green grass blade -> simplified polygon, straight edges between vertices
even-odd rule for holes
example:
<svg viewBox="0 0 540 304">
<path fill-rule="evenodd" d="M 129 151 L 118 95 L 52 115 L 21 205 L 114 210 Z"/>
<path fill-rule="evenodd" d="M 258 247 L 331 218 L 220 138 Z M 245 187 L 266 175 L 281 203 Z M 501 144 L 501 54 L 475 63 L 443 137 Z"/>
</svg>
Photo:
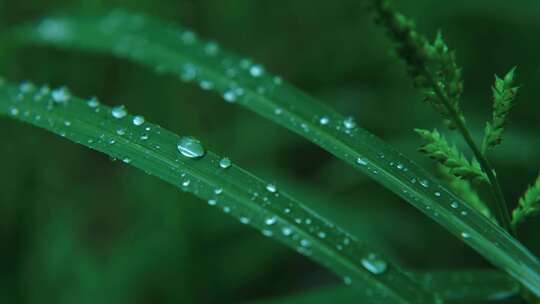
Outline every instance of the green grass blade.
<svg viewBox="0 0 540 304">
<path fill-rule="evenodd" d="M 112 54 L 146 65 L 161 73 L 171 73 L 179 76 L 181 80 L 195 82 L 203 88 L 219 92 L 226 101 L 239 104 L 305 137 L 380 183 L 426 214 L 469 245 L 495 265 L 509 273 L 536 294 L 540 296 L 540 263 L 527 249 L 498 226 L 471 208 L 437 181 L 403 155 L 369 132 L 355 125 L 353 121 L 337 113 L 330 108 L 265 71 L 261 66 L 223 51 L 214 43 L 200 40 L 190 31 L 145 17 L 116 11 L 101 16 L 49 17 L 36 24 L 27 25 L 5 33 L 7 39 L 28 43 L 57 46 Z"/>
<path fill-rule="evenodd" d="M 426 289 L 435 291 L 440 294 L 445 301 L 461 303 L 470 303 L 492 301 L 502 301 L 518 294 L 519 290 L 519 285 L 506 275 L 498 271 L 486 270 L 473 271 L 449 271 L 417 274 L 413 274 L 423 285 Z M 295 303 L 293 304 L 342 303 L 377 303 L 368 298 L 364 299 L 367 293 L 342 286 L 333 286 L 288 296 L 250 302 L 254 304 Z"/>
<path fill-rule="evenodd" d="M 274 238 L 323 265 L 343 277 L 345 282 L 361 289 L 369 288 L 376 299 L 396 303 L 435 303 L 435 297 L 425 291 L 397 267 L 381 259 L 372 261 L 366 266 L 363 259 L 372 255 L 374 251 L 360 244 L 356 238 L 320 216 L 279 189 L 273 187 L 235 165 L 225 168 L 220 163 L 221 158 L 208 150 L 201 158 L 190 158 L 181 154 L 177 146 L 181 138 L 173 133 L 151 123 L 136 124 L 133 116 L 118 112 L 113 112 L 106 106 L 89 103 L 68 95 L 66 90 L 50 91 L 47 87 L 37 88 L 27 83 L 16 87 L 6 83 L 0 86 L 0 113 L 46 129 L 75 142 L 99 151 L 136 167 L 204 200 L 239 219 L 241 223 L 248 224 L 261 231 L 266 236 Z"/>
</svg>

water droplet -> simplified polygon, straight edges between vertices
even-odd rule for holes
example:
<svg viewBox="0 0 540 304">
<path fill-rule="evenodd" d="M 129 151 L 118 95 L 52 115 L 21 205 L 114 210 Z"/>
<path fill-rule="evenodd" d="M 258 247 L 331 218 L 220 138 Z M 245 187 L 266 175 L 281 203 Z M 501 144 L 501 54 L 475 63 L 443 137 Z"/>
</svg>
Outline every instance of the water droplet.
<svg viewBox="0 0 540 304">
<path fill-rule="evenodd" d="M 215 206 L 217 204 L 217 200 L 213 199 L 209 199 L 211 200 L 208 200 L 208 205 Z"/>
<path fill-rule="evenodd" d="M 9 114 L 13 116 L 17 116 L 19 114 L 19 110 L 17 108 L 13 107 L 12 106 L 9 110 Z"/>
<path fill-rule="evenodd" d="M 121 105 L 113 107 L 111 113 L 114 118 L 119 119 L 123 118 L 127 115 L 127 111 L 124 105 Z"/>
<path fill-rule="evenodd" d="M 51 92 L 51 96 L 54 102 L 59 103 L 65 103 L 69 101 L 71 97 L 71 96 L 68 89 L 64 87 L 63 87 L 56 89 Z"/>
<path fill-rule="evenodd" d="M 125 135 L 126 131 L 126 129 L 122 128 L 119 129 L 118 130 L 117 128 L 116 133 L 121 136 Z"/>
<path fill-rule="evenodd" d="M 142 134 L 140 137 L 141 140 L 147 140 L 149 138 L 148 134 Z"/>
<path fill-rule="evenodd" d="M 227 90 L 223 95 L 224 100 L 230 103 L 234 103 L 236 101 L 237 97 L 235 92 L 233 91 L 235 90 Z"/>
<path fill-rule="evenodd" d="M 229 168 L 232 164 L 231 160 L 228 158 L 222 158 L 219 162 L 219 166 L 224 169 L 225 169 Z"/>
<path fill-rule="evenodd" d="M 19 85 L 19 90 L 23 93 L 28 93 L 32 92 L 35 88 L 35 87 L 31 82 L 25 81 Z"/>
<path fill-rule="evenodd" d="M 330 120 L 327 116 L 323 116 L 319 119 L 319 123 L 322 125 L 327 125 L 330 121 Z"/>
<path fill-rule="evenodd" d="M 231 208 L 227 206 L 226 205 L 223 209 L 223 210 L 225 213 L 229 213 L 231 210 Z"/>
<path fill-rule="evenodd" d="M 188 179 L 182 182 L 182 186 L 187 187 L 190 185 L 191 181 Z"/>
<path fill-rule="evenodd" d="M 129 158 L 124 158 L 122 161 L 127 164 L 131 163 L 131 159 Z"/>
<path fill-rule="evenodd" d="M 466 239 L 470 238 L 470 234 L 466 232 L 462 232 L 461 235 L 464 239 Z"/>
<path fill-rule="evenodd" d="M 267 184 L 266 187 L 267 191 L 272 192 L 270 193 L 274 193 L 277 192 L 277 188 L 275 184 L 271 183 L 269 184 Z"/>
<path fill-rule="evenodd" d="M 202 82 L 201 80 L 199 84 L 201 88 L 201 89 L 205 90 L 209 90 L 213 88 L 214 86 L 212 82 L 207 80 L 202 80 Z"/>
<path fill-rule="evenodd" d="M 319 238 L 324 239 L 326 237 L 326 233 L 322 231 L 319 231 L 321 232 L 317 232 L 319 233 L 317 234 Z"/>
<path fill-rule="evenodd" d="M 303 239 L 300 241 L 300 245 L 303 247 L 309 247 L 311 244 L 309 240 Z"/>
<path fill-rule="evenodd" d="M 205 150 L 203 146 L 200 141 L 192 137 L 182 137 L 177 145 L 177 147 L 181 154 L 189 158 L 198 158 L 204 156 L 205 152 Z"/>
<path fill-rule="evenodd" d="M 434 195 L 438 197 L 442 196 L 441 195 L 441 193 L 439 192 L 435 192 Z"/>
<path fill-rule="evenodd" d="M 398 163 L 396 167 L 397 167 L 398 170 L 403 170 L 404 169 L 404 165 L 399 163 Z"/>
<path fill-rule="evenodd" d="M 467 211 L 463 210 L 462 209 L 461 214 L 462 216 L 466 216 L 468 214 Z"/>
<path fill-rule="evenodd" d="M 356 125 L 356 124 L 353 117 L 350 117 L 346 118 L 343 122 L 343 126 L 344 124 L 345 128 L 349 129 L 353 129 Z"/>
<path fill-rule="evenodd" d="M 216 195 L 220 195 L 223 191 L 223 189 L 221 188 L 217 188 L 214 190 L 214 194 Z"/>
<path fill-rule="evenodd" d="M 251 76 L 255 77 L 259 77 L 263 75 L 264 73 L 264 67 L 260 65 L 257 64 L 250 67 L 249 71 L 251 75 Z"/>
<path fill-rule="evenodd" d="M 283 109 L 279 108 L 276 108 L 274 111 L 275 114 L 277 115 L 281 115 L 283 113 Z"/>
<path fill-rule="evenodd" d="M 70 121 L 66 121 L 65 120 L 64 125 L 67 127 L 71 126 L 71 122 Z"/>
<path fill-rule="evenodd" d="M 277 217 L 273 216 L 271 217 L 270 217 L 266 219 L 265 220 L 265 224 L 269 226 L 274 225 L 277 221 Z"/>
<path fill-rule="evenodd" d="M 374 274 L 380 274 L 386 271 L 387 267 L 387 263 L 382 259 L 377 256 L 377 255 L 373 253 L 369 253 L 368 255 L 363 258 L 362 257 L 361 263 L 364 268 Z"/>
<path fill-rule="evenodd" d="M 87 105 L 91 108 L 95 108 L 99 106 L 99 102 L 96 97 L 94 97 L 90 98 L 87 102 Z"/>
<path fill-rule="evenodd" d="M 239 219 L 242 224 L 248 224 L 250 223 L 250 219 L 246 217 L 240 217 L 240 219 Z"/>
<path fill-rule="evenodd" d="M 456 201 L 452 201 L 454 202 L 451 202 L 450 206 L 455 209 L 457 209 L 459 207 L 459 203 Z"/>
<path fill-rule="evenodd" d="M 270 230 L 264 229 L 263 231 L 262 229 L 262 234 L 267 237 L 269 237 L 273 236 L 273 232 Z"/>
<path fill-rule="evenodd" d="M 290 236 L 292 233 L 292 229 L 288 227 L 283 227 L 281 230 L 283 235 L 286 236 Z"/>
<path fill-rule="evenodd" d="M 429 181 L 428 181 L 424 179 L 422 179 L 421 181 L 420 179 L 420 184 L 424 187 L 426 188 L 429 187 Z"/>
<path fill-rule="evenodd" d="M 204 51 L 207 55 L 212 56 L 216 55 L 217 54 L 219 50 L 219 46 L 214 42 L 209 42 L 205 45 L 204 50 Z"/>
<path fill-rule="evenodd" d="M 140 126 L 145 122 L 145 118 L 143 116 L 137 115 L 133 117 L 132 122 L 135 126 Z"/>
<path fill-rule="evenodd" d="M 343 278 L 343 281 L 346 286 L 347 285 L 351 285 L 352 283 L 352 279 L 350 277 L 346 276 Z"/>
<path fill-rule="evenodd" d="M 368 161 L 360 157 L 358 157 L 356 161 L 357 163 L 358 164 L 363 166 L 368 164 Z"/>
</svg>

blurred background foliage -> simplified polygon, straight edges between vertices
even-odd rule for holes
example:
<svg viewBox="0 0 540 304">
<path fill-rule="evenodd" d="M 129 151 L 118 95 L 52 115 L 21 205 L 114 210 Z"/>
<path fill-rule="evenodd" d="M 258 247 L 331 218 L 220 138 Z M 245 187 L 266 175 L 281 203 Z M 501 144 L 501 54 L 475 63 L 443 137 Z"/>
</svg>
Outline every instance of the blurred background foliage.
<svg viewBox="0 0 540 304">
<path fill-rule="evenodd" d="M 0 303 L 233 303 L 282 295 L 336 283 L 340 281 L 309 260 L 211 208 L 203 202 L 137 170 L 41 130 L 2 118 L 0 124 Z M 208 148 L 233 158 L 234 162 L 268 180 L 276 181 L 281 188 L 299 197 L 327 217 L 344 226 L 409 269 L 419 270 L 490 267 L 480 256 L 409 205 L 311 143 L 239 107 L 222 102 L 218 96 L 122 60 L 100 55 L 34 47 L 0 52 L 1 74 L 12 81 L 30 80 L 55 86 L 68 85 L 78 96 L 97 96 L 107 105 L 124 103 L 132 111 L 179 134 L 191 134 L 203 140 Z M 218 41 L 222 47 L 264 63 L 266 68 L 341 111 L 354 116 L 359 124 L 388 141 L 412 159 L 431 169 L 434 164 L 415 151 L 422 142 L 411 129 L 440 127 L 440 118 L 424 104 L 406 76 L 404 66 L 392 55 L 384 31 L 373 24 L 372 16 L 365 8 L 366 1 L 349 0 L 333 1 L 170 0 L 166 1 L 78 0 L 17 1 L 0 0 L 0 27 L 4 28 L 64 9 L 91 10 L 122 7 L 149 14 L 195 29 L 201 36 Z M 539 103 L 540 61 L 539 18 L 540 4 L 533 0 L 508 1 L 466 0 L 442 1 L 417 0 L 397 2 L 398 8 L 415 19 L 420 30 L 431 37 L 441 28 L 449 45 L 457 50 L 458 62 L 464 67 L 465 87 L 463 107 L 478 140 L 491 108 L 491 88 L 494 73 L 502 74 L 514 65 L 518 65 L 518 82 L 523 84 L 502 147 L 491 154 L 505 192 L 512 206 L 540 169 Z M 519 236 L 533 252 L 540 255 L 540 245 L 536 233 L 540 227 L 538 218 L 524 225 Z"/>
</svg>

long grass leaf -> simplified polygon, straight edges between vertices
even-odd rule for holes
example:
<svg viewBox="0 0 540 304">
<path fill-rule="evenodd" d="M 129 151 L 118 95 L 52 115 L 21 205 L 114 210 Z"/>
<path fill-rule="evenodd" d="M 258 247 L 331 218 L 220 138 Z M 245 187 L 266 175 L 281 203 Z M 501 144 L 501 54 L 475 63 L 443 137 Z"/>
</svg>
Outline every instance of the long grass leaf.
<svg viewBox="0 0 540 304">
<path fill-rule="evenodd" d="M 131 116 L 123 106 L 112 108 L 100 104 L 94 99 L 85 102 L 71 95 L 67 89 L 50 90 L 47 86 L 37 88 L 29 83 L 23 83 L 18 87 L 5 83 L 0 85 L 0 115 L 7 115 L 58 134 L 70 140 L 101 152 L 134 166 L 204 200 L 238 219 L 241 223 L 250 225 L 261 231 L 263 235 L 277 240 L 318 262 L 344 278 L 344 282 L 362 289 L 370 289 L 375 299 L 397 303 L 435 303 L 435 296 L 425 291 L 398 268 L 367 247 L 360 244 L 356 238 L 320 216 L 300 203 L 273 184 L 266 183 L 236 165 L 225 162 L 219 156 L 190 139 L 191 145 L 182 144 L 189 137 L 181 137 L 156 125 L 147 122 L 140 116 Z"/>
<path fill-rule="evenodd" d="M 519 285 L 509 277 L 503 273 L 497 271 L 487 270 L 469 270 L 465 271 L 450 271 L 438 272 L 418 273 L 414 275 L 423 285 L 426 289 L 433 290 L 440 294 L 445 301 L 454 303 L 484 303 L 488 301 L 502 301 L 519 294 Z M 253 304 L 271 304 L 278 303 L 282 304 L 291 303 L 297 304 L 338 303 L 377 303 L 370 300 L 364 292 L 342 286 L 331 286 L 313 291 L 302 292 L 293 295 L 249 302 Z"/>
<path fill-rule="evenodd" d="M 70 16 L 48 17 L 40 22 L 20 27 L 5 33 L 5 37 L 22 43 L 47 45 L 113 54 L 148 66 L 161 73 L 171 73 L 177 75 L 184 81 L 195 82 L 203 88 L 219 92 L 227 102 L 239 104 L 307 138 L 377 181 L 429 216 L 478 252 L 495 265 L 509 273 L 536 294 L 540 296 L 540 263 L 527 249 L 498 226 L 474 210 L 406 157 L 372 134 L 356 125 L 353 119 L 344 117 L 325 105 L 267 72 L 262 66 L 244 58 L 240 58 L 220 49 L 215 43 L 199 40 L 193 32 L 139 15 L 116 11 L 96 16 Z"/>
</svg>

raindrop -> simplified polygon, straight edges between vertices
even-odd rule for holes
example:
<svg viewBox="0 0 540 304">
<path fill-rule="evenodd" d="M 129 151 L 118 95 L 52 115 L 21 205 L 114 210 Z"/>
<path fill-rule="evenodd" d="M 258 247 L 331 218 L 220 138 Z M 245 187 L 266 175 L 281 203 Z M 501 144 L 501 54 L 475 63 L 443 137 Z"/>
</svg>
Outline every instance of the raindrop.
<svg viewBox="0 0 540 304">
<path fill-rule="evenodd" d="M 240 219 L 239 219 L 242 224 L 248 224 L 250 223 L 250 219 L 246 217 L 240 217 Z"/>
<path fill-rule="evenodd" d="M 125 135 L 126 131 L 124 128 L 119 128 L 121 129 L 117 129 L 116 132 L 117 134 L 121 136 Z"/>
<path fill-rule="evenodd" d="M 343 126 L 344 124 L 345 128 L 349 129 L 353 129 L 356 125 L 356 124 L 353 117 L 350 117 L 346 118 L 343 122 Z"/>
<path fill-rule="evenodd" d="M 374 274 L 380 274 L 386 271 L 387 267 L 387 263 L 382 259 L 377 256 L 377 255 L 373 253 L 369 253 L 368 255 L 363 258 L 362 257 L 361 263 L 363 267 L 369 271 Z"/>
<path fill-rule="evenodd" d="M 269 226 L 274 225 L 277 221 L 277 217 L 273 216 L 271 217 L 270 217 L 266 219 L 265 220 L 265 224 Z"/>
<path fill-rule="evenodd" d="M 360 157 L 358 157 L 356 161 L 357 163 L 358 164 L 363 166 L 368 164 L 368 161 Z"/>
<path fill-rule="evenodd" d="M 268 230 L 264 229 L 263 231 L 262 229 L 262 234 L 267 237 L 269 237 L 273 236 L 273 232 L 270 230 Z"/>
<path fill-rule="evenodd" d="M 459 203 L 457 201 L 453 201 L 450 205 L 452 208 L 457 209 L 459 207 Z"/>
<path fill-rule="evenodd" d="M 87 105 L 91 108 L 95 108 L 99 106 L 99 102 L 96 97 L 94 97 L 90 98 L 87 102 Z"/>
<path fill-rule="evenodd" d="M 19 90 L 23 93 L 28 93 L 34 90 L 35 88 L 34 86 L 31 82 L 25 81 L 19 85 Z"/>
<path fill-rule="evenodd" d="M 470 238 L 470 234 L 466 232 L 462 232 L 461 235 L 464 239 L 466 239 Z"/>
<path fill-rule="evenodd" d="M 217 200 L 213 199 L 209 199 L 211 200 L 208 200 L 208 205 L 213 206 L 215 206 L 217 204 Z"/>
<path fill-rule="evenodd" d="M 9 114 L 13 116 L 17 116 L 19 114 L 19 110 L 16 108 L 12 107 L 11 109 L 10 107 Z"/>
<path fill-rule="evenodd" d="M 267 184 L 266 187 L 267 191 L 272 192 L 270 193 L 274 193 L 277 192 L 277 188 L 275 184 L 271 183 L 269 184 Z"/>
<path fill-rule="evenodd" d="M 434 195 L 438 197 L 442 196 L 441 195 L 441 193 L 439 192 L 435 192 Z"/>
<path fill-rule="evenodd" d="M 219 166 L 224 169 L 225 169 L 229 168 L 232 164 L 231 160 L 228 158 L 222 158 L 219 162 Z"/>
<path fill-rule="evenodd" d="M 237 98 L 236 93 L 232 90 L 227 90 L 223 95 L 224 100 L 230 103 L 234 103 L 235 102 Z"/>
<path fill-rule="evenodd" d="M 219 50 L 219 46 L 214 42 L 208 42 L 205 46 L 204 50 L 207 55 L 212 56 L 216 55 L 217 54 Z"/>
<path fill-rule="evenodd" d="M 306 240 L 307 239 L 303 239 L 300 241 L 300 245 L 303 247 L 309 247 L 311 245 L 310 241 Z"/>
<path fill-rule="evenodd" d="M 330 121 L 330 120 L 327 116 L 323 116 L 319 119 L 319 123 L 322 125 L 327 125 Z"/>
<path fill-rule="evenodd" d="M 65 120 L 64 125 L 67 127 L 71 126 L 71 122 L 70 121 L 66 121 Z"/>
<path fill-rule="evenodd" d="M 420 184 L 424 187 L 426 188 L 429 187 L 429 182 L 427 180 L 423 179 L 421 181 L 420 179 Z"/>
<path fill-rule="evenodd" d="M 249 71 L 251 75 L 251 76 L 255 77 L 259 77 L 263 75 L 264 73 L 264 67 L 260 65 L 257 64 L 252 66 L 251 67 Z"/>
<path fill-rule="evenodd" d="M 283 109 L 279 108 L 276 108 L 274 111 L 275 114 L 277 115 L 281 115 L 283 113 Z"/>
<path fill-rule="evenodd" d="M 143 116 L 137 115 L 133 117 L 132 122 L 135 126 L 140 126 L 145 122 L 145 118 Z"/>
<path fill-rule="evenodd" d="M 187 187 L 190 185 L 191 181 L 188 179 L 182 182 L 182 186 Z"/>
<path fill-rule="evenodd" d="M 67 88 L 63 87 L 62 87 L 52 91 L 51 94 L 53 101 L 57 103 L 64 103 L 68 102 L 71 97 L 71 96 Z"/>
<path fill-rule="evenodd" d="M 352 283 L 352 279 L 350 277 L 346 276 L 343 278 L 343 281 L 346 286 L 347 285 L 351 285 Z"/>
<path fill-rule="evenodd" d="M 213 88 L 213 83 L 211 81 L 203 80 L 199 83 L 199 84 L 202 89 L 205 90 L 209 90 Z"/>
<path fill-rule="evenodd" d="M 111 113 L 113 117 L 119 119 L 123 118 L 127 115 L 127 111 L 124 105 L 121 105 L 113 107 Z"/>
<path fill-rule="evenodd" d="M 122 161 L 127 164 L 131 163 L 131 159 L 129 158 L 124 158 Z"/>
<path fill-rule="evenodd" d="M 326 233 L 321 231 L 322 232 L 320 232 L 317 234 L 319 238 L 324 239 L 326 237 Z"/>
<path fill-rule="evenodd" d="M 223 189 L 221 188 L 217 188 L 214 190 L 214 194 L 219 195 L 223 192 Z"/>
<path fill-rule="evenodd" d="M 198 158 L 204 156 L 205 152 L 205 150 L 203 146 L 200 141 L 192 137 L 182 137 L 177 145 L 177 147 L 181 154 L 189 158 Z"/>
<path fill-rule="evenodd" d="M 292 229 L 288 227 L 283 227 L 281 230 L 283 235 L 286 236 L 290 236 L 292 233 Z"/>
</svg>

